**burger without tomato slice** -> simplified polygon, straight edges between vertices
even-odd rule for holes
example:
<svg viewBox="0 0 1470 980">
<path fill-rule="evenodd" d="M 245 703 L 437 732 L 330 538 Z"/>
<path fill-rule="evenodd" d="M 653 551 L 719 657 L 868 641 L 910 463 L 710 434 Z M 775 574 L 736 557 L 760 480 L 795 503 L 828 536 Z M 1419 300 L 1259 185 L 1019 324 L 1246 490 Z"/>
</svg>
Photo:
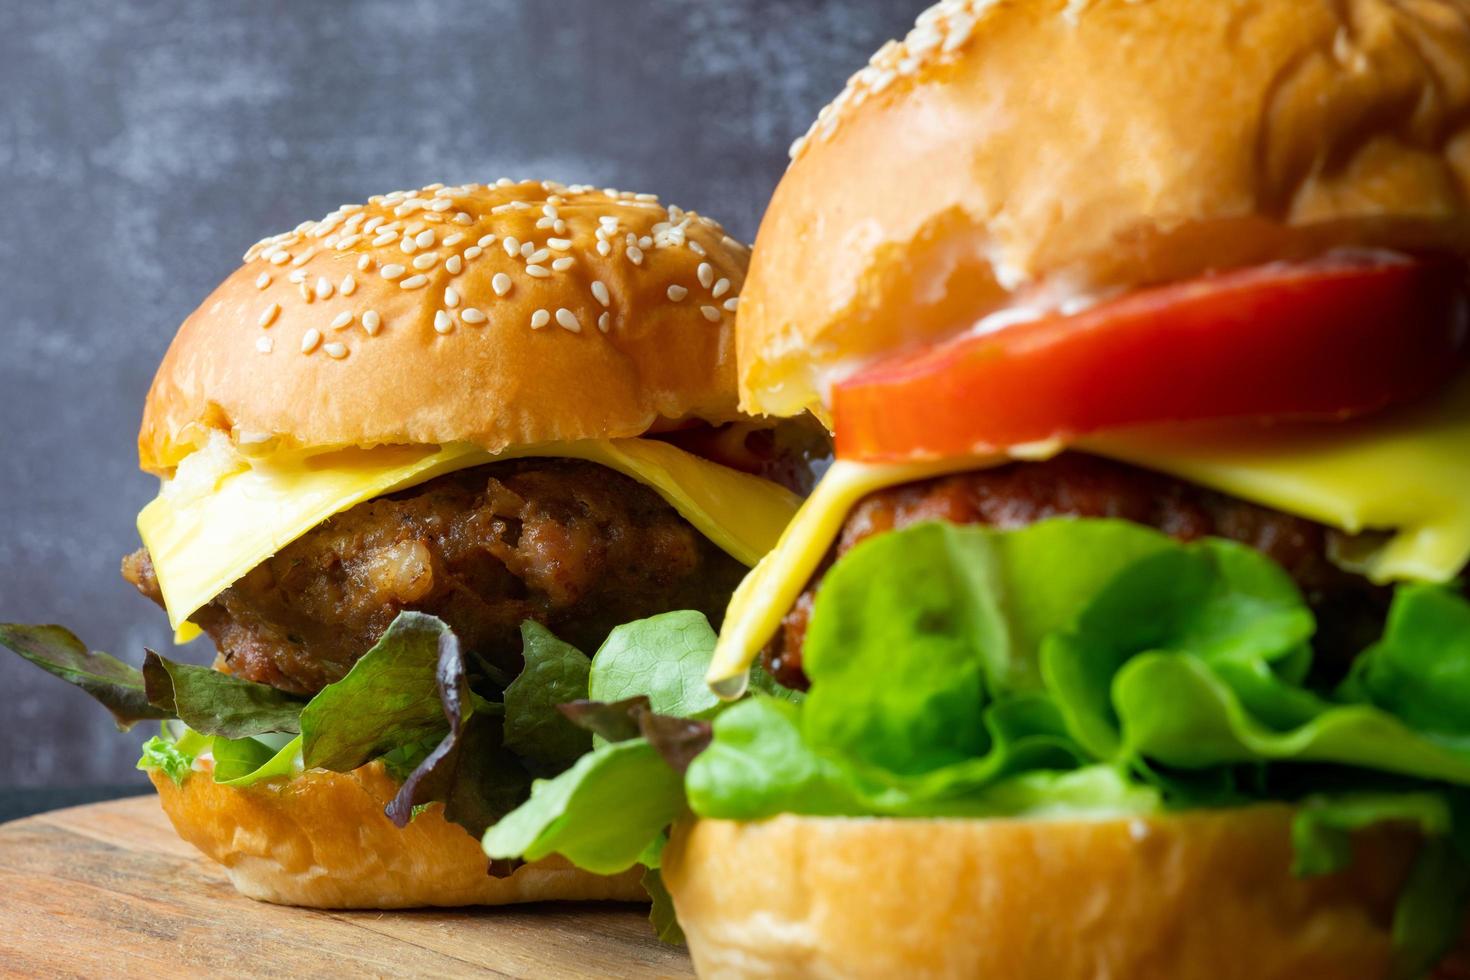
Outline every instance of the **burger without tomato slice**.
<svg viewBox="0 0 1470 980">
<path fill-rule="evenodd" d="M 1440 2 L 950 0 L 926 12 L 906 40 L 885 46 L 798 144 L 758 236 L 738 323 L 742 407 L 755 414 L 824 416 L 835 434 L 838 459 L 731 603 L 707 676 L 733 704 L 700 711 L 708 730 L 679 784 L 684 807 L 657 859 L 698 969 L 704 976 L 1376 978 L 1420 976 L 1444 963 L 1463 931 L 1470 873 L 1470 611 L 1462 583 L 1470 556 L 1470 291 L 1470 3 Z M 491 854 L 560 852 L 610 871 L 622 866 L 533 808 L 576 819 L 576 797 L 539 794 L 487 838 Z"/>
<path fill-rule="evenodd" d="M 241 892 L 270 901 L 324 907 L 375 907 L 643 897 L 637 872 L 604 879 L 556 861 L 489 866 L 476 838 L 525 797 L 533 777 L 556 775 L 591 747 L 591 736 L 565 721 L 555 704 L 588 696 L 589 655 L 605 644 L 656 660 L 668 636 L 709 633 L 744 570 L 769 548 L 793 512 L 811 438 L 799 427 L 753 424 L 736 409 L 733 316 L 748 253 L 713 221 L 631 192 L 508 181 L 383 194 L 264 240 L 180 328 L 149 391 L 138 444 L 142 468 L 163 478 L 160 494 L 138 517 L 144 547 L 123 562 L 124 577 L 165 610 L 183 640 L 203 631 L 217 649 L 216 671 L 149 655 L 141 671 L 87 648 L 61 627 L 0 626 L 0 642 L 98 697 L 125 726 L 146 718 L 165 721 L 142 759 L 179 834 L 225 866 Z"/>
</svg>

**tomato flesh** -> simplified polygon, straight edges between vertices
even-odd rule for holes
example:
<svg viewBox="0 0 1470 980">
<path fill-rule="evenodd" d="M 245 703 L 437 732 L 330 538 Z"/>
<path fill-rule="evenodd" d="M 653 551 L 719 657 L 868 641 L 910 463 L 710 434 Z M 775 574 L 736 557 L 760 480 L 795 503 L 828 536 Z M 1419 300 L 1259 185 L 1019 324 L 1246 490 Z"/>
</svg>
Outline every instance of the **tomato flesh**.
<svg viewBox="0 0 1470 980">
<path fill-rule="evenodd" d="M 873 460 L 932 458 L 984 452 L 1137 424 L 1229 418 L 1335 419 L 1373 412 L 1436 388 L 1465 365 L 1467 341 L 1466 271 L 1458 263 L 1390 258 L 1260 266 L 1140 291 L 1070 316 L 1059 315 L 957 340 L 873 364 L 835 386 L 832 403 L 838 457 Z"/>
</svg>

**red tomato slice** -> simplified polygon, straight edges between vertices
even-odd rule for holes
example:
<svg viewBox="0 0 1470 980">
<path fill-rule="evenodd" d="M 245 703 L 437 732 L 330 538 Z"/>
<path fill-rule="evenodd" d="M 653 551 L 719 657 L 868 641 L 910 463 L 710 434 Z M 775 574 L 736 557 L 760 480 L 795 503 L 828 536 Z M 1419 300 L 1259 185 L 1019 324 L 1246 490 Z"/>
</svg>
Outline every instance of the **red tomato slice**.
<svg viewBox="0 0 1470 980">
<path fill-rule="evenodd" d="M 838 457 L 877 460 L 933 458 L 988 451 L 1134 424 L 1243 417 L 1334 419 L 1371 412 L 1429 391 L 1465 365 L 1467 339 L 1466 277 L 1463 266 L 1448 262 L 1401 259 L 1330 260 L 1261 266 L 1140 291 L 1071 316 L 1056 316 L 950 342 L 872 365 L 837 385 L 832 399 Z"/>
</svg>

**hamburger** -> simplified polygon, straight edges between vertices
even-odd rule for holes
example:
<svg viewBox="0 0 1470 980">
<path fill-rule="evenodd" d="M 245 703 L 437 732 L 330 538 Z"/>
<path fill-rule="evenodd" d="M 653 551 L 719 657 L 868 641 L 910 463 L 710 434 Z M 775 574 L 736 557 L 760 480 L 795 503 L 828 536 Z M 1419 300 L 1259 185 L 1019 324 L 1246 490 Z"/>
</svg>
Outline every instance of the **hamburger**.
<svg viewBox="0 0 1470 980">
<path fill-rule="evenodd" d="M 590 819 L 565 792 L 540 791 L 486 836 L 490 855 L 558 853 L 610 873 L 651 849 L 702 976 L 1269 977 L 1404 978 L 1453 967 L 1470 891 L 1470 605 L 1462 581 L 1470 559 L 1470 209 L 1470 6 L 1460 2 L 947 1 L 924 13 L 907 39 L 884 46 L 798 143 L 758 234 L 737 327 L 742 409 L 761 416 L 819 415 L 834 431 L 837 458 L 778 543 L 736 591 L 708 666 L 709 683 L 732 702 L 685 717 L 700 739 L 662 773 L 625 772 L 678 797 L 668 837 L 650 821 L 626 831 L 645 840 L 586 848 L 566 823 Z"/>
<path fill-rule="evenodd" d="M 749 251 L 708 218 L 659 204 L 654 196 L 547 182 L 500 182 L 385 193 L 261 241 L 178 331 L 148 392 L 138 443 L 140 465 L 163 483 L 137 520 L 143 547 L 122 561 L 123 577 L 165 611 L 181 642 L 205 633 L 217 652 L 213 671 L 148 654 L 142 670 L 88 649 L 61 627 L 0 626 L 0 642 L 100 699 L 125 726 L 150 718 L 163 723 L 141 759 L 177 832 L 223 866 L 240 892 L 267 901 L 338 909 L 644 897 L 637 872 L 598 877 L 558 859 L 522 866 L 487 861 L 477 837 L 524 798 L 533 777 L 556 775 L 592 745 L 554 706 L 587 694 L 589 655 L 606 644 L 654 661 L 661 653 L 656 629 L 629 634 L 622 624 L 674 614 L 663 637 L 711 632 L 742 573 L 770 547 L 795 508 L 808 454 L 822 445 L 800 426 L 754 423 L 736 409 L 733 320 Z"/>
</svg>

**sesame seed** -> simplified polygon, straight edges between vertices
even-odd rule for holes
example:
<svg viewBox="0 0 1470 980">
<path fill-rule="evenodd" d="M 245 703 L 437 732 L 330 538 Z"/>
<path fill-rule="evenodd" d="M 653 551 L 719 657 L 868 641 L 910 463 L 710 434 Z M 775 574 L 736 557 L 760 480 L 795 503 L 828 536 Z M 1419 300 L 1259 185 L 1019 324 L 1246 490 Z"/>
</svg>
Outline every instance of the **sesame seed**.
<svg viewBox="0 0 1470 980">
<path fill-rule="evenodd" d="M 638 245 L 644 250 L 652 248 L 654 243 L 652 238 L 649 236 L 642 236 L 638 241 Z"/>
<path fill-rule="evenodd" d="M 479 257 L 483 253 L 483 249 L 479 246 L 472 246 L 463 253 L 465 261 L 472 260 Z"/>
<path fill-rule="evenodd" d="M 462 211 L 455 214 L 453 220 L 456 224 L 465 225 L 469 225 L 473 223 L 473 218 L 467 213 Z"/>
<path fill-rule="evenodd" d="M 305 282 L 307 275 L 306 271 L 298 268 L 288 273 L 287 280 L 293 284 L 299 284 Z"/>
<path fill-rule="evenodd" d="M 658 199 L 657 195 L 652 194 L 643 193 L 633 195 L 633 200 L 646 203 L 656 203 Z"/>
<path fill-rule="evenodd" d="M 374 247 L 381 247 L 392 243 L 397 237 L 396 231 L 388 231 L 377 236 L 370 244 Z"/>
<path fill-rule="evenodd" d="M 575 263 L 574 257 L 565 256 L 552 261 L 552 270 L 561 272 L 571 268 Z"/>
<path fill-rule="evenodd" d="M 371 336 L 377 334 L 382 324 L 381 316 L 374 310 L 366 310 L 361 316 L 361 322 L 367 333 Z"/>
<path fill-rule="evenodd" d="M 406 254 L 412 254 L 418 250 L 417 242 L 406 233 L 400 241 L 400 249 Z"/>
<path fill-rule="evenodd" d="M 492 279 L 492 288 L 497 296 L 504 296 L 509 293 L 513 285 L 511 278 L 506 273 L 497 273 Z"/>
<path fill-rule="evenodd" d="M 486 314 L 482 311 L 476 308 L 466 308 L 460 314 L 461 319 L 468 324 L 479 324 L 485 322 L 487 318 Z"/>
<path fill-rule="evenodd" d="M 713 323 L 719 322 L 721 318 L 720 310 L 713 306 L 704 305 L 700 307 L 701 312 L 705 319 Z"/>
<path fill-rule="evenodd" d="M 697 268 L 697 276 L 701 285 L 707 289 L 711 287 L 714 275 L 712 266 L 707 262 L 701 262 Z"/>
<path fill-rule="evenodd" d="M 460 299 L 458 292 L 452 287 L 446 287 L 444 291 L 444 302 L 446 306 L 452 309 L 458 306 Z"/>
<path fill-rule="evenodd" d="M 263 336 L 257 339 L 255 344 L 257 351 L 263 354 L 268 354 L 272 352 L 274 344 L 272 338 Z"/>
<path fill-rule="evenodd" d="M 373 266 L 373 259 L 368 255 L 365 254 L 360 256 L 357 263 L 357 267 L 359 271 L 367 271 Z"/>
<path fill-rule="evenodd" d="M 717 299 L 724 295 L 730 290 L 730 282 L 728 278 L 720 278 L 714 285 L 712 291 L 712 296 Z"/>
<path fill-rule="evenodd" d="M 349 351 L 345 344 L 337 342 L 324 344 L 323 348 L 324 352 L 334 359 L 343 359 L 348 355 Z"/>
<path fill-rule="evenodd" d="M 591 291 L 597 301 L 604 307 L 610 306 L 611 297 L 608 289 L 604 282 L 598 280 L 591 283 Z"/>
<path fill-rule="evenodd" d="M 677 284 L 669 286 L 666 292 L 669 300 L 676 302 L 682 301 L 688 294 L 687 288 Z"/>
<path fill-rule="evenodd" d="M 537 250 L 533 242 L 528 241 L 521 243 L 519 251 L 520 257 L 530 260 L 533 255 L 537 254 Z"/>
<path fill-rule="evenodd" d="M 452 275 L 457 275 L 463 270 L 463 261 L 459 255 L 452 255 L 446 260 L 445 265 L 446 270 Z"/>
<path fill-rule="evenodd" d="M 435 212 L 441 212 L 449 210 L 453 205 L 454 202 L 449 198 L 439 198 L 429 205 L 430 209 Z"/>
<path fill-rule="evenodd" d="M 464 233 L 456 232 L 445 237 L 442 241 L 443 246 L 447 248 L 455 246 L 465 238 Z"/>
<path fill-rule="evenodd" d="M 702 257 L 707 256 L 707 251 L 697 241 L 689 240 L 686 243 L 689 250 Z"/>
<path fill-rule="evenodd" d="M 530 275 L 536 278 L 548 278 L 551 274 L 549 270 L 542 266 L 533 264 L 528 264 L 525 271 Z"/>
<path fill-rule="evenodd" d="M 418 270 L 425 270 L 435 265 L 438 261 L 438 253 L 434 252 L 427 252 L 419 255 L 415 257 L 412 263 L 413 267 Z"/>
<path fill-rule="evenodd" d="M 544 217 L 537 220 L 535 227 L 539 230 L 552 229 L 555 224 L 555 220 L 548 217 Z"/>
<path fill-rule="evenodd" d="M 379 272 L 382 278 L 391 280 L 396 279 L 404 275 L 407 270 L 405 266 L 397 263 L 384 265 Z"/>
<path fill-rule="evenodd" d="M 317 250 L 316 246 L 310 246 L 303 252 L 292 259 L 291 263 L 294 267 L 303 265 L 315 254 Z"/>
<path fill-rule="evenodd" d="M 410 290 L 422 287 L 428 282 L 428 277 L 422 274 L 417 274 L 402 280 L 399 284 L 401 288 Z"/>
<path fill-rule="evenodd" d="M 605 240 L 598 240 L 596 248 L 600 256 L 606 257 L 610 255 L 612 249 L 610 243 Z"/>
<path fill-rule="evenodd" d="M 415 238 L 415 243 L 420 249 L 432 247 L 436 240 L 436 234 L 433 229 L 428 229 L 418 233 Z"/>
<path fill-rule="evenodd" d="M 506 236 L 502 241 L 502 246 L 508 257 L 515 258 L 520 254 L 521 244 L 518 239 L 512 236 Z"/>
<path fill-rule="evenodd" d="M 277 250 L 268 256 L 268 261 L 274 265 L 281 265 L 289 261 L 291 257 L 290 253 L 283 250 Z"/>
<path fill-rule="evenodd" d="M 271 278 L 269 274 L 265 273 L 261 273 L 255 281 L 255 284 L 258 289 L 264 289 L 271 283 Z"/>
<path fill-rule="evenodd" d="M 353 234 L 338 240 L 335 245 L 336 250 L 344 251 L 352 247 L 361 241 L 363 236 L 359 234 Z"/>
<path fill-rule="evenodd" d="M 563 308 L 559 308 L 556 312 L 556 320 L 559 325 L 570 332 L 577 333 L 581 332 L 581 325 L 577 318 L 569 309 Z"/>
<path fill-rule="evenodd" d="M 550 250 L 543 248 L 532 251 L 530 254 L 525 256 L 527 262 L 535 264 L 540 264 L 546 262 L 550 257 Z M 522 248 L 524 253 L 525 246 Z"/>
<path fill-rule="evenodd" d="M 557 235 L 565 235 L 567 232 L 567 225 L 564 219 L 556 219 L 553 224 L 552 227 Z"/>
<path fill-rule="evenodd" d="M 303 299 L 308 303 L 312 302 L 315 298 L 313 293 L 308 285 L 303 282 L 298 284 L 297 288 Z"/>
<path fill-rule="evenodd" d="M 351 311 L 342 311 L 329 323 L 330 329 L 339 330 L 348 326 L 353 322 L 354 316 Z"/>
<path fill-rule="evenodd" d="M 454 328 L 454 322 L 447 312 L 443 310 L 439 310 L 435 312 L 433 323 L 435 331 L 442 335 L 452 332 Z"/>
<path fill-rule="evenodd" d="M 340 293 L 345 297 L 352 295 L 356 288 L 356 280 L 350 273 L 344 277 L 339 288 Z"/>
<path fill-rule="evenodd" d="M 560 251 L 565 251 L 571 248 L 572 243 L 569 239 L 552 237 L 547 239 L 547 245 L 551 248 Z"/>
<path fill-rule="evenodd" d="M 476 243 L 478 247 L 485 248 L 494 244 L 496 240 L 496 235 L 492 234 L 488 234 L 481 237 Z"/>
<path fill-rule="evenodd" d="M 604 333 L 608 332 L 610 328 L 610 313 L 604 311 L 599 317 L 597 323 L 599 330 Z"/>
<path fill-rule="evenodd" d="M 321 343 L 322 335 L 320 331 L 315 328 L 309 328 L 302 337 L 300 350 L 304 354 L 310 354 Z"/>
<path fill-rule="evenodd" d="M 382 216 L 376 216 L 365 222 L 362 226 L 361 231 L 364 235 L 372 233 L 386 221 Z"/>
<path fill-rule="evenodd" d="M 550 315 L 548 311 L 544 309 L 538 309 L 532 315 L 530 322 L 532 329 L 540 329 L 546 326 L 550 321 Z"/>
<path fill-rule="evenodd" d="M 550 204 L 545 204 L 542 209 L 542 213 L 546 217 L 554 220 L 559 217 L 559 213 L 556 207 Z"/>
<path fill-rule="evenodd" d="M 328 280 L 324 277 L 319 277 L 315 286 L 315 294 L 318 299 L 326 299 L 331 297 L 335 291 L 335 286 Z"/>
<path fill-rule="evenodd" d="M 637 245 L 629 245 L 626 249 L 626 257 L 636 265 L 641 266 L 644 256 L 642 251 Z"/>
<path fill-rule="evenodd" d="M 731 298 L 724 303 L 724 309 L 732 313 L 737 311 L 739 304 L 739 297 L 737 296 Z"/>
</svg>

